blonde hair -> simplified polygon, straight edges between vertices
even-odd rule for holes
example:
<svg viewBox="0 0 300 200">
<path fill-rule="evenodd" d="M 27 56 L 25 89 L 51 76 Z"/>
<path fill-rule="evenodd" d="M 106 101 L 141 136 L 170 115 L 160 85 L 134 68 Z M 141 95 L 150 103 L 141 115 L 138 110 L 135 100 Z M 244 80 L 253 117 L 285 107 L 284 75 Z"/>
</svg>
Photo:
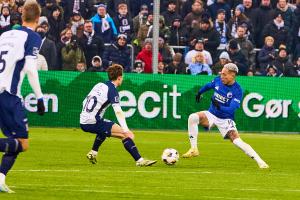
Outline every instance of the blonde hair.
<svg viewBox="0 0 300 200">
<path fill-rule="evenodd" d="M 272 41 L 274 44 L 274 38 L 272 36 L 268 36 L 264 38 L 266 39 L 264 41 L 266 45 L 267 41 Z"/>
<path fill-rule="evenodd" d="M 204 53 L 200 52 L 198 52 L 193 56 L 192 60 L 192 64 L 193 63 L 199 62 L 205 64 L 206 62 L 205 58 Z M 201 59 L 201 61 L 197 61 L 197 57 L 200 57 Z"/>
<path fill-rule="evenodd" d="M 38 3 L 34 0 L 26 0 L 23 8 L 22 19 L 25 22 L 34 22 L 39 19 L 39 18 L 41 14 L 41 9 Z"/>
</svg>

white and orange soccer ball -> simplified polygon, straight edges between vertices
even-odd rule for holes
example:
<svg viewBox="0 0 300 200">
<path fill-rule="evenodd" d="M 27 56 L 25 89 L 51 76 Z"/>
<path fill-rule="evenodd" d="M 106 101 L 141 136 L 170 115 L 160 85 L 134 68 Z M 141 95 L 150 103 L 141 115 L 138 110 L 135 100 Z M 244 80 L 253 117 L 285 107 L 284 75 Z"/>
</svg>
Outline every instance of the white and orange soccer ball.
<svg viewBox="0 0 300 200">
<path fill-rule="evenodd" d="M 178 151 L 172 148 L 168 148 L 164 150 L 162 154 L 162 160 L 165 164 L 170 165 L 174 165 L 177 161 L 178 163 L 179 158 L 179 154 Z"/>
</svg>

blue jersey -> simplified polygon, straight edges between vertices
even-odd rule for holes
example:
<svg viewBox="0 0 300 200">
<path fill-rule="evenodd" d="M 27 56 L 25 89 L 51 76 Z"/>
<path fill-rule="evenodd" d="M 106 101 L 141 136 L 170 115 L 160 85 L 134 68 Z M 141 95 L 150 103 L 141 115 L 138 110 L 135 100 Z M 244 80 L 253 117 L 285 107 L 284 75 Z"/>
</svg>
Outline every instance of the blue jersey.
<svg viewBox="0 0 300 200">
<path fill-rule="evenodd" d="M 95 85 L 83 102 L 83 107 L 82 111 L 80 115 L 80 124 L 96 124 L 96 122 L 102 119 L 104 115 L 106 110 L 110 105 L 115 104 L 119 104 L 119 95 L 117 90 L 115 86 L 111 81 L 107 81 L 106 83 L 99 83 Z"/>
<path fill-rule="evenodd" d="M 26 27 L 21 27 L 18 29 L 5 32 L 0 36 L 0 92 L 6 91 L 11 94 L 21 96 L 21 92 L 20 91 L 22 83 L 23 78 L 25 74 L 23 70 L 26 58 L 32 58 L 36 59 L 41 45 L 41 37 L 36 33 L 32 30 Z M 36 67 L 37 66 L 31 66 Z"/>
<path fill-rule="evenodd" d="M 234 116 L 235 110 L 239 108 L 242 100 L 243 94 L 242 90 L 239 84 L 236 82 L 232 85 L 224 85 L 222 82 L 220 77 L 216 77 L 213 81 L 209 83 L 202 87 L 199 91 L 201 94 L 208 90 L 213 89 L 214 91 L 212 98 L 213 99 L 219 102 L 220 108 L 221 109 L 217 109 L 213 104 L 210 105 L 209 110 L 209 111 L 217 117 L 223 119 L 230 119 L 234 120 Z"/>
</svg>

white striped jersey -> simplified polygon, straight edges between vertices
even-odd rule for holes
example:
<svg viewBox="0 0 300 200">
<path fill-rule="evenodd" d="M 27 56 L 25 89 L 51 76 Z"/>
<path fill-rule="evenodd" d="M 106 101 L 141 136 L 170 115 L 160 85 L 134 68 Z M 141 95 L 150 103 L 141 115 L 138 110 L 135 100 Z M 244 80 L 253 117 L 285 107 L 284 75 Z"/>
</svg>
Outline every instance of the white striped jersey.
<svg viewBox="0 0 300 200">
<path fill-rule="evenodd" d="M 100 120 L 104 115 L 106 110 L 110 105 L 115 104 L 119 104 L 119 95 L 117 90 L 115 86 L 111 81 L 107 81 L 106 83 L 99 83 L 95 85 L 83 102 L 83 106 L 82 111 L 80 115 L 80 124 L 95 124 L 97 120 Z"/>
<path fill-rule="evenodd" d="M 3 33 L 0 37 L 0 92 L 6 91 L 14 95 L 21 96 L 21 87 L 23 79 L 25 74 L 23 70 L 26 58 L 31 57 L 36 59 L 41 45 L 41 37 L 36 33 L 30 29 L 23 26 L 16 30 L 11 30 Z M 36 67 L 37 66 L 31 66 Z"/>
</svg>

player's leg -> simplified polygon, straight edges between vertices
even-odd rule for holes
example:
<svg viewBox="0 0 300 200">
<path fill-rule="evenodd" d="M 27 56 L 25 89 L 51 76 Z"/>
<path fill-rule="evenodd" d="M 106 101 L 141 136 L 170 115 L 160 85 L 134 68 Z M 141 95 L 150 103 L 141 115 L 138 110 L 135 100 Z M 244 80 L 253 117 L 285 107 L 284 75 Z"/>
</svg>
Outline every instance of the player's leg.
<svg viewBox="0 0 300 200">
<path fill-rule="evenodd" d="M 2 132 L 9 138 L 4 138 L 0 139 L 0 152 L 4 152 L 1 163 L 0 170 L 0 192 L 12 192 L 5 184 L 5 178 L 7 174 L 10 170 L 14 164 L 17 157 L 20 152 L 27 150 L 29 145 L 28 142 L 27 119 L 25 113 L 24 108 L 19 98 L 11 95 L 7 93 L 2 93 L 0 99 L 0 125 Z"/>
<path fill-rule="evenodd" d="M 93 164 L 96 164 L 97 162 L 97 157 L 99 149 L 103 142 L 105 141 L 106 137 L 106 136 L 103 131 L 102 128 L 101 124 L 98 122 L 95 124 L 82 124 L 80 125 L 82 130 L 86 132 L 92 133 L 96 135 L 92 148 L 87 154 L 86 156 L 89 161 Z"/>
<path fill-rule="evenodd" d="M 206 113 L 203 111 L 200 112 L 191 114 L 188 119 L 188 131 L 191 148 L 181 157 L 186 158 L 188 158 L 198 156 L 199 154 L 197 142 L 198 134 L 198 126 L 199 124 L 204 127 L 209 127 L 209 120 L 207 117 Z"/>
<path fill-rule="evenodd" d="M 256 161 L 260 168 L 269 168 L 269 167 L 260 157 L 249 144 L 245 143 L 240 137 L 239 135 L 234 121 L 230 119 L 219 119 L 215 122 L 220 132 L 225 139 L 230 139 L 233 144 L 244 152 L 248 156 Z"/>
<path fill-rule="evenodd" d="M 121 139 L 125 149 L 127 150 L 134 159 L 136 161 L 136 165 L 139 166 L 150 166 L 156 163 L 158 161 L 152 160 L 147 160 L 143 158 L 142 157 L 139 152 L 133 140 L 134 136 L 134 134 L 130 131 L 126 132 L 117 124 L 113 124 L 112 128 L 111 129 L 111 136 L 117 138 Z"/>
<path fill-rule="evenodd" d="M 238 132 L 234 130 L 230 130 L 227 134 L 228 138 L 232 141 L 233 144 L 239 148 L 247 155 L 251 158 L 255 160 L 260 168 L 269 168 L 269 167 L 261 158 L 250 145 L 243 141 L 239 136 Z"/>
</svg>

